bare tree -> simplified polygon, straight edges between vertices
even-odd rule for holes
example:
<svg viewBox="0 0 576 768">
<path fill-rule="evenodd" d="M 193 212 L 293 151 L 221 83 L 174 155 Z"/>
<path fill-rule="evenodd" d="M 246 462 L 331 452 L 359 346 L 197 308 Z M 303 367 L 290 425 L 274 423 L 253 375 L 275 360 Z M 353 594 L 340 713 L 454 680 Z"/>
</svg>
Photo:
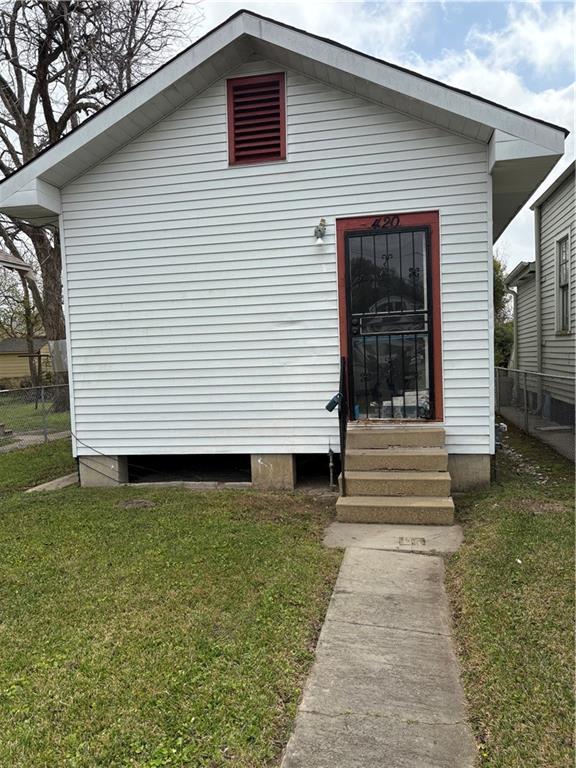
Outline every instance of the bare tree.
<svg viewBox="0 0 576 768">
<path fill-rule="evenodd" d="M 9 176 L 48 145 L 52 144 L 87 117 L 140 80 L 176 50 L 184 37 L 184 21 L 187 34 L 200 17 L 198 6 L 193 6 L 192 13 L 183 14 L 184 0 L 15 0 L 11 2 L 0 0 L 0 178 Z M 33 263 L 41 275 L 42 294 L 38 302 L 47 339 L 57 340 L 66 337 L 62 305 L 61 257 L 57 232 L 54 226 L 35 227 L 18 220 L 0 216 L 0 247 Z"/>
<path fill-rule="evenodd" d="M 26 330 L 29 325 L 35 336 L 41 335 L 43 328 L 40 316 L 29 296 L 29 288 L 26 280 L 24 280 L 25 290 L 23 286 L 22 278 L 16 271 L 0 269 L 0 338 L 21 338 L 26 336 Z M 28 313 L 27 302 L 30 308 Z M 28 296 L 26 300 L 26 291 Z"/>
</svg>

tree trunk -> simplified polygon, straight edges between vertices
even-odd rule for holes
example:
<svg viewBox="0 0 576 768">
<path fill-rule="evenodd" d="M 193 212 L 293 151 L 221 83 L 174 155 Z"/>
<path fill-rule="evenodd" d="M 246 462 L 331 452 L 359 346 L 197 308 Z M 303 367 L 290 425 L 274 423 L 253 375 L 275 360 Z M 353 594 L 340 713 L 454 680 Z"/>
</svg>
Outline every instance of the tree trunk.
<svg viewBox="0 0 576 768">
<path fill-rule="evenodd" d="M 66 336 L 61 277 L 61 254 L 57 231 L 52 242 L 47 231 L 40 229 L 31 229 L 29 233 L 37 255 L 42 275 L 43 293 L 42 301 L 43 307 L 43 323 L 48 341 L 64 340 Z M 67 372 L 58 370 L 57 355 L 52 355 L 52 381 L 54 388 L 50 391 L 53 392 L 51 410 L 59 412 L 69 410 L 68 381 Z"/>
<path fill-rule="evenodd" d="M 40 265 L 43 286 L 44 324 L 47 340 L 58 340 L 65 339 L 66 335 L 63 308 L 63 302 L 61 276 L 61 253 L 58 239 L 56 237 L 52 243 L 46 231 L 38 229 L 31 229 L 30 234 Z"/>
<path fill-rule="evenodd" d="M 38 376 L 39 370 L 37 370 L 36 363 L 34 345 L 34 333 L 32 313 L 29 290 L 25 277 L 20 272 L 20 276 L 23 292 L 24 316 L 25 322 L 26 342 L 28 361 L 31 383 L 32 387 L 37 387 L 39 384 Z"/>
</svg>

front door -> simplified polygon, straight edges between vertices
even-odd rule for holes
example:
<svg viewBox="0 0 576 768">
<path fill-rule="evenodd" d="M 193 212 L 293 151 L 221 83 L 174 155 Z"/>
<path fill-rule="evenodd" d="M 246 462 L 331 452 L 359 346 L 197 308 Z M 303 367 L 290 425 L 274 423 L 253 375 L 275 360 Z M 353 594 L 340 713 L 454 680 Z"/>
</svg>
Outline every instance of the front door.
<svg viewBox="0 0 576 768">
<path fill-rule="evenodd" d="M 349 409 L 351 419 L 435 419 L 433 326 L 432 297 L 431 230 L 430 226 L 402 226 L 401 217 L 376 218 L 369 228 L 344 231 L 344 257 L 349 383 Z"/>
</svg>

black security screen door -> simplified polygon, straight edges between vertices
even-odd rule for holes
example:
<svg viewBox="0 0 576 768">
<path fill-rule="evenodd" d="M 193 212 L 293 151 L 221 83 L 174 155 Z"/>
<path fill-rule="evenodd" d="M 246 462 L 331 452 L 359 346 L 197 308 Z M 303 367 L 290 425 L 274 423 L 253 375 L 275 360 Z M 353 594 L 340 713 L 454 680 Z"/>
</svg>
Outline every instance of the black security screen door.
<svg viewBox="0 0 576 768">
<path fill-rule="evenodd" d="M 350 411 L 352 419 L 433 419 L 432 314 L 430 310 L 430 239 L 428 227 L 411 229 L 375 230 L 347 233 L 345 241 L 350 388 Z"/>
</svg>

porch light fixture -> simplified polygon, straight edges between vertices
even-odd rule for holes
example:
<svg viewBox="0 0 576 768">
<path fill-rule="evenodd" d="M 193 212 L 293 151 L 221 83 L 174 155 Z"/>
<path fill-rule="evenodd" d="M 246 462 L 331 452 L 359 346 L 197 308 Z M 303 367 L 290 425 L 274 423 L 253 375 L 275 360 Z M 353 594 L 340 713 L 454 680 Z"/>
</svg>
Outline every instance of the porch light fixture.
<svg viewBox="0 0 576 768">
<path fill-rule="evenodd" d="M 320 245 L 324 244 L 324 239 L 326 232 L 326 220 L 323 218 L 321 218 L 318 225 L 314 228 L 314 236 L 316 239 L 315 244 Z"/>
</svg>

